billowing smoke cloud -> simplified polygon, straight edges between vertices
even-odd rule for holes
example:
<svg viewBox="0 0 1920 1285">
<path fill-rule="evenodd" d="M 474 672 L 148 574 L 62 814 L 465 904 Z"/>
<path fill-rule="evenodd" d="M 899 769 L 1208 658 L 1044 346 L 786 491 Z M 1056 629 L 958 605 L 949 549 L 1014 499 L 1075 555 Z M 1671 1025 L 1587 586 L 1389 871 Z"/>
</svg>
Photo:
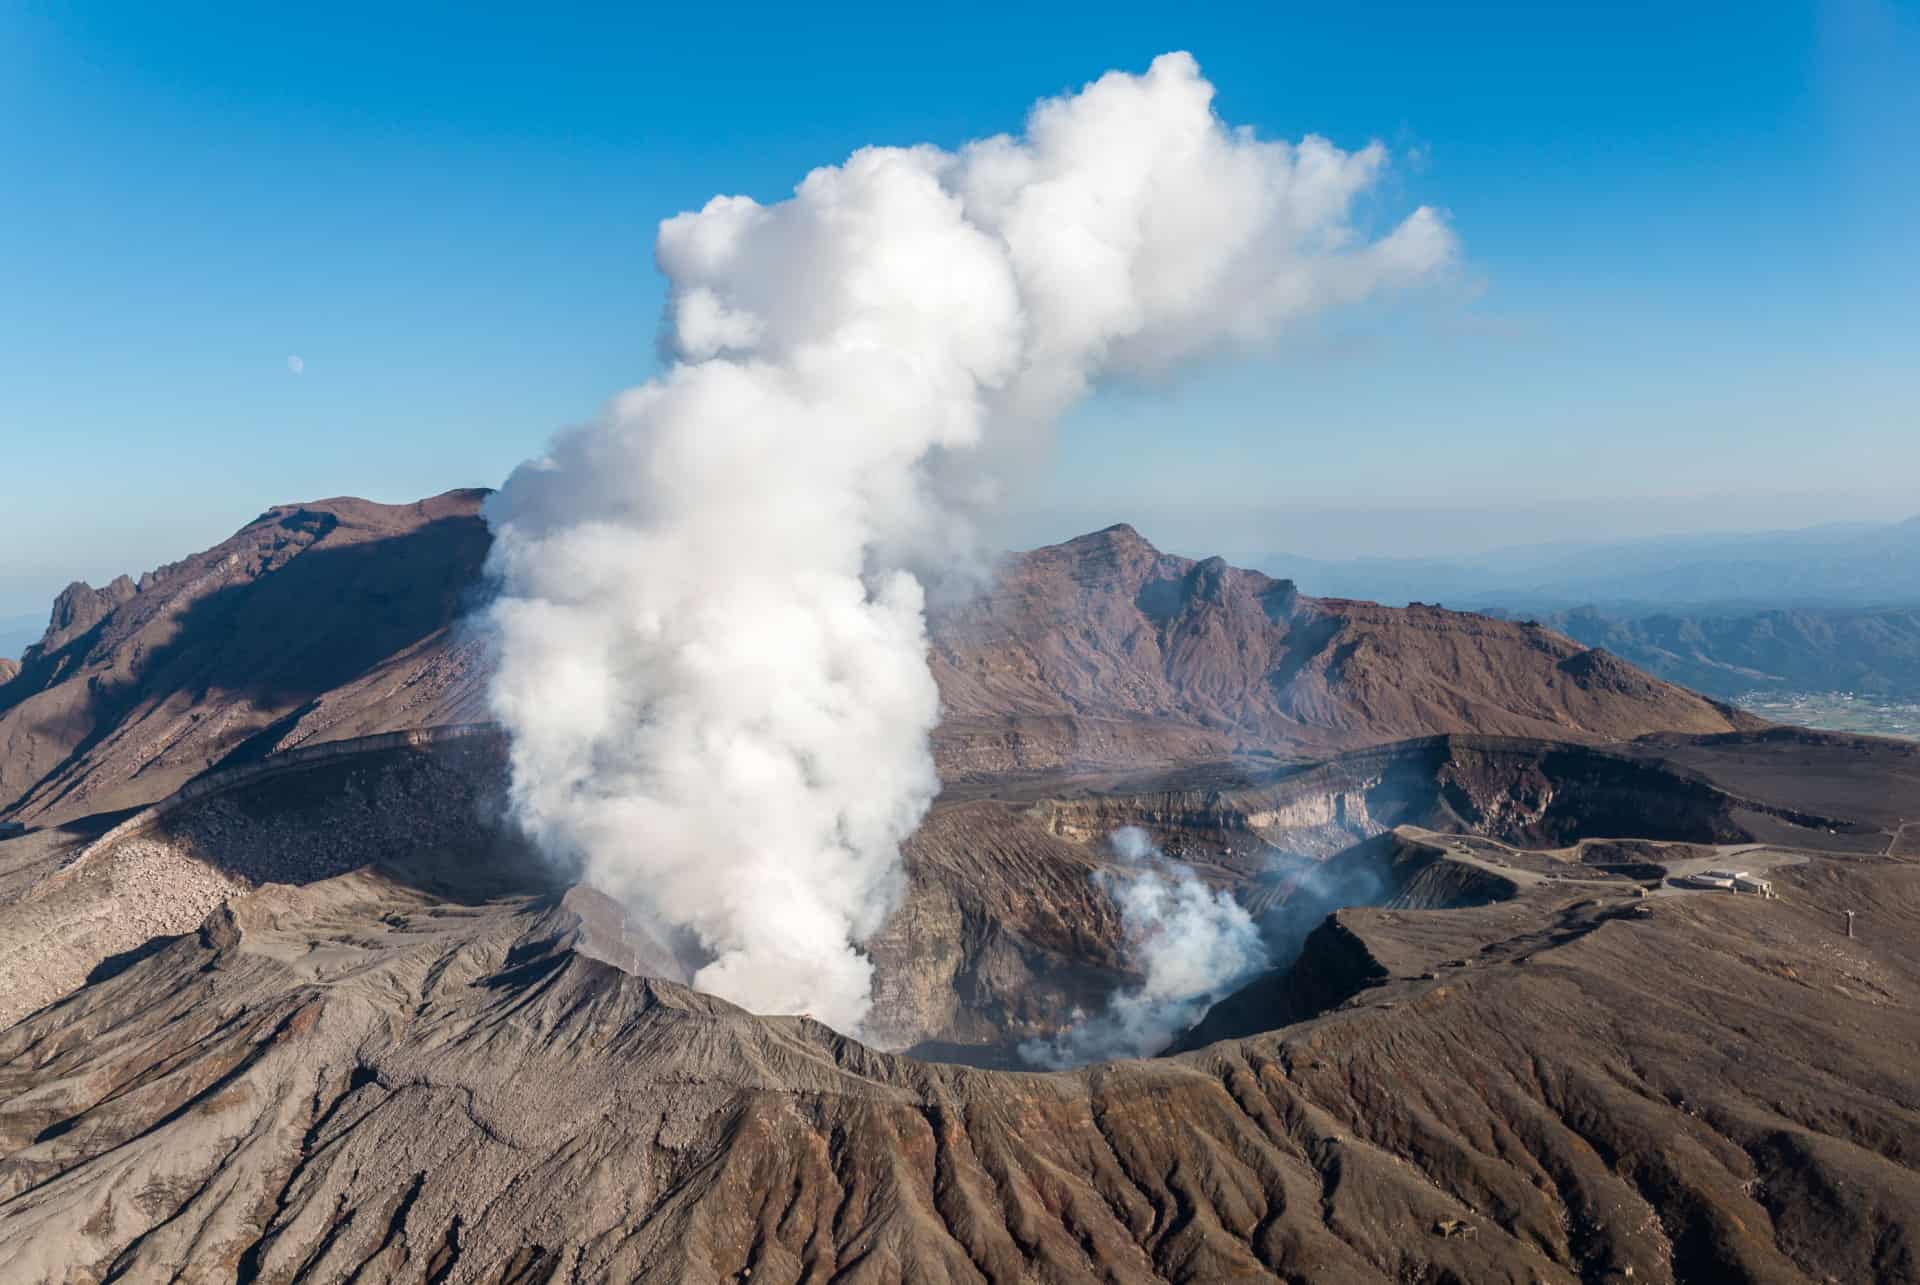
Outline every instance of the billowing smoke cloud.
<svg viewBox="0 0 1920 1285">
<path fill-rule="evenodd" d="M 513 803 L 526 830 L 671 938 L 695 942 L 694 984 L 763 1012 L 807 1011 L 843 1030 L 857 1030 L 869 1003 L 870 967 L 856 945 L 880 926 L 900 890 L 898 851 L 938 787 L 927 744 L 939 701 L 924 659 L 924 573 L 971 557 L 975 519 L 996 493 L 985 459 L 1036 434 L 1104 372 L 1149 372 L 1218 345 L 1257 343 L 1298 317 L 1422 279 L 1450 260 L 1455 243 L 1439 217 L 1423 207 L 1377 240 L 1358 234 L 1349 211 L 1386 164 L 1384 149 L 1261 141 L 1221 123 L 1193 59 L 1171 53 L 1141 76 L 1109 74 L 1075 95 L 1038 104 L 1022 137 L 996 137 L 960 148 L 870 148 L 811 174 L 780 204 L 724 196 L 661 225 L 656 256 L 672 287 L 663 338 L 674 364 L 518 470 L 492 502 L 498 662 L 492 705 L 512 733 Z"/>
<path fill-rule="evenodd" d="M 1188 868 L 1166 858 L 1143 830 L 1127 826 L 1112 836 L 1113 849 L 1124 865 L 1120 872 L 1102 870 L 1095 877 L 1120 906 L 1127 966 L 1143 975 L 1142 983 L 1111 995 L 1102 1014 L 1078 1020 L 1052 1038 L 1026 1041 L 1019 1051 L 1028 1062 L 1058 1069 L 1116 1057 L 1147 1056 L 1158 1052 L 1201 1017 L 1208 1006 L 1269 965 L 1268 955 L 1256 923 L 1228 892 L 1211 889 Z"/>
</svg>

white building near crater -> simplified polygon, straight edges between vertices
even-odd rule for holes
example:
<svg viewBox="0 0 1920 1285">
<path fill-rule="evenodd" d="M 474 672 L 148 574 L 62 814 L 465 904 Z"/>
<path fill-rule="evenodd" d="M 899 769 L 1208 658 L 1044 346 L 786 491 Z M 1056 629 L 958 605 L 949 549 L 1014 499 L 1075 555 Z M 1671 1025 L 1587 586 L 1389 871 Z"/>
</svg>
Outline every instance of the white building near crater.
<svg viewBox="0 0 1920 1285">
<path fill-rule="evenodd" d="M 1715 868 L 1679 877 L 1674 882 L 1686 887 L 1747 893 L 1770 897 L 1774 896 L 1771 881 L 1755 877 L 1748 871 Z"/>
</svg>

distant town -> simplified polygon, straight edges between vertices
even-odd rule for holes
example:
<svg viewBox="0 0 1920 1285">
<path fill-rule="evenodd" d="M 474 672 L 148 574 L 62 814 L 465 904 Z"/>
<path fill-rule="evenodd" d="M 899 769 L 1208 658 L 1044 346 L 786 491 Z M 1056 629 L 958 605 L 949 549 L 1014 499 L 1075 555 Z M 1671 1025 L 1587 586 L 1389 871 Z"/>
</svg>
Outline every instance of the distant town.
<svg viewBox="0 0 1920 1285">
<path fill-rule="evenodd" d="M 1892 700 L 1847 692 L 1793 693 L 1756 692 L 1737 698 L 1735 703 L 1746 710 L 1775 721 L 1823 730 L 1842 731 L 1920 740 L 1920 703 Z"/>
</svg>

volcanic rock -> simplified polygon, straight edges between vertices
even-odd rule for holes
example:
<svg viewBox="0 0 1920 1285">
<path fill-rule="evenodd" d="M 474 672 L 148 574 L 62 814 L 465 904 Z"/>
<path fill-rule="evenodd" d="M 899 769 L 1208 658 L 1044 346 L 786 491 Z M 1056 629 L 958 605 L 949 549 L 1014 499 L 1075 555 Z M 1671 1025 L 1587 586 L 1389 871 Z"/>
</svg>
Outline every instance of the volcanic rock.
<svg viewBox="0 0 1920 1285">
<path fill-rule="evenodd" d="M 484 713 L 479 648 L 458 630 L 487 549 L 475 492 L 401 507 L 338 501 L 275 508 L 219 548 L 131 583 L 70 589 L 0 699 L 0 795 L 31 828 L 0 841 L 0 1257 L 8 1279 L 233 1281 L 1914 1281 L 1919 1231 L 1920 746 L 1764 726 L 1546 630 L 1440 610 L 1305 599 L 1283 580 L 1161 554 L 1125 527 L 1009 559 L 988 596 L 935 613 L 930 645 L 948 716 L 935 745 L 949 786 L 905 848 L 906 899 L 874 940 L 873 1048 L 797 1015 L 753 1015 L 684 986 L 701 960 L 536 854 L 503 822 L 504 742 Z M 1133 826 L 1257 919 L 1275 962 L 1157 1057 L 1044 1074 L 1012 1070 L 1021 1040 L 1055 1034 L 1135 979 L 1119 912 L 1099 883 L 1118 827 Z M 1762 868 L 1777 897 L 1685 891 L 1671 876 L 1716 861 Z"/>
</svg>

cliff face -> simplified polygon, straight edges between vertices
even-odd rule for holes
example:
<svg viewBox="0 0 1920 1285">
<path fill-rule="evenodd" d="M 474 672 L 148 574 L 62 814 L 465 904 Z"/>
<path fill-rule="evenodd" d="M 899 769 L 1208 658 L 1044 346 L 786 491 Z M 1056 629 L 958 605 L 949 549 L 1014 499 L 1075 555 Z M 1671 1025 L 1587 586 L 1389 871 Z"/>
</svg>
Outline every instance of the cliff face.
<svg viewBox="0 0 1920 1285">
<path fill-rule="evenodd" d="M 1144 827 L 1163 850 L 1239 900 L 1259 922 L 1273 960 L 1282 964 L 1328 912 L 1356 903 L 1452 904 L 1452 885 L 1395 856 L 1389 832 L 1408 826 L 1526 846 L 1563 847 L 1587 836 L 1632 833 L 1657 842 L 1747 842 L 1762 830 L 1773 841 L 1845 851 L 1885 850 L 1901 823 L 1891 815 L 1860 824 L 1732 795 L 1709 779 L 1646 757 L 1595 748 L 1463 736 L 1375 747 L 1307 768 L 1249 770 L 1218 766 L 1102 783 L 1072 777 L 1022 782 L 1020 790 L 942 798 L 905 846 L 905 900 L 865 948 L 875 964 L 871 1043 L 979 1065 L 1017 1066 L 1021 1041 L 1049 1037 L 1138 977 L 1130 971 L 1119 908 L 1095 878 L 1115 860 L 1108 838 L 1122 826 Z M 316 743 L 207 774 L 157 805 L 51 852 L 65 831 L 47 830 L 0 846 L 0 1025 L 33 1011 L 162 938 L 192 932 L 216 906 L 265 883 L 305 884 L 402 857 L 410 864 L 483 860 L 532 872 L 551 868 L 504 824 L 505 744 L 496 728 L 452 728 Z M 684 984 L 698 965 L 614 917 L 628 968 Z M 1785 743 L 1797 781 L 1836 752 Z M 1888 806 L 1920 808 L 1908 791 Z"/>
</svg>

